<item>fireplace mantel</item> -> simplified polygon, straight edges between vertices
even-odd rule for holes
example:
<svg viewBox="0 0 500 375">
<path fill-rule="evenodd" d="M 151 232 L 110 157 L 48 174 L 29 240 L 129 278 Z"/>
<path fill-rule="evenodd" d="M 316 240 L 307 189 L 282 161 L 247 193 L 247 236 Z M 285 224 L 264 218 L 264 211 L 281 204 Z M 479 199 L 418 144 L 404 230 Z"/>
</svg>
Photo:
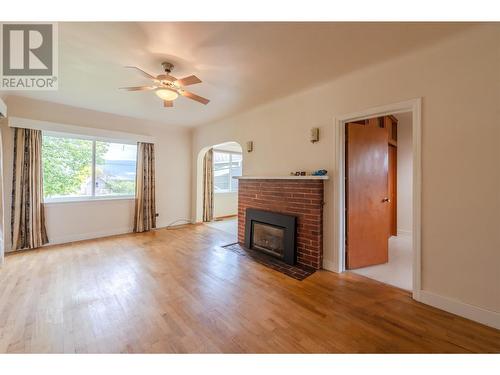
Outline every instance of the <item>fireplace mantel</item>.
<svg viewBox="0 0 500 375">
<path fill-rule="evenodd" d="M 314 176 L 310 175 L 304 176 L 296 176 L 290 175 L 288 176 L 236 176 L 232 177 L 235 179 L 248 180 L 328 180 L 330 176 Z"/>
</svg>

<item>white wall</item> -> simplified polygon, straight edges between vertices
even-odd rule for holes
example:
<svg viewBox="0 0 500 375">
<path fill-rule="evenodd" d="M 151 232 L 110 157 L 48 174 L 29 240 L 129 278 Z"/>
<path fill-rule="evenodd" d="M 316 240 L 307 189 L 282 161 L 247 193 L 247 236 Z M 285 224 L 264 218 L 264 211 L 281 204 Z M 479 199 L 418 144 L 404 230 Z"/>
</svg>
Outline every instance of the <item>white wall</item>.
<svg viewBox="0 0 500 375">
<path fill-rule="evenodd" d="M 64 243 L 68 242 L 131 232 L 133 228 L 134 209 L 135 203 L 133 199 L 122 199 L 118 200 L 110 200 L 83 202 L 69 202 L 51 203 L 45 204 L 45 215 L 47 232 L 50 244 Z"/>
<path fill-rule="evenodd" d="M 267 104 L 237 116 L 197 128 L 193 135 L 194 167 L 198 153 L 204 147 L 233 139 L 243 145 L 248 140 L 254 140 L 254 153 L 244 153 L 244 175 L 287 175 L 290 171 L 326 168 L 331 176 L 336 174 L 334 117 L 381 105 L 422 97 L 422 289 L 428 292 L 490 311 L 500 312 L 500 193 L 500 134 L 498 106 L 500 99 L 499 81 L 500 51 L 498 44 L 500 33 L 499 23 L 477 26 L 427 48 L 350 74 L 328 83 Z M 324 244 L 324 266 L 335 268 L 337 259 L 334 249 L 333 231 L 335 224 L 332 203 L 334 199 L 333 179 L 325 183 Z M 320 127 L 320 141 L 314 145 L 308 141 L 310 127 Z M 193 201 L 198 196 L 194 184 Z"/>
<path fill-rule="evenodd" d="M 6 99 L 10 116 L 95 128 L 152 136 L 155 140 L 156 162 L 156 193 L 158 217 L 157 226 L 162 227 L 180 219 L 190 219 L 191 157 L 191 134 L 189 130 L 171 128 L 166 124 L 161 124 L 73 107 L 12 96 Z M 134 200 L 115 200 L 91 202 L 53 203 L 46 205 L 47 229 L 50 243 L 57 243 L 128 232 L 133 230 Z M 0 126 L 3 152 L 3 188 L 5 192 L 11 192 L 12 180 L 13 132 L 4 120 Z M 3 207 L 9 208 L 3 211 L 4 244 L 6 249 L 10 249 L 10 209 L 11 195 L 7 193 L 4 197 Z"/>
<path fill-rule="evenodd" d="M 412 175 L 413 171 L 412 162 L 412 117 L 411 113 L 402 113 L 395 116 L 398 120 L 398 128 L 397 133 L 398 137 L 397 144 L 398 144 L 397 151 L 397 232 L 403 234 L 410 234 L 412 230 Z"/>
<path fill-rule="evenodd" d="M 238 192 L 231 192 L 227 193 L 214 193 L 214 216 L 215 218 L 227 216 L 236 215 L 238 211 Z"/>
</svg>

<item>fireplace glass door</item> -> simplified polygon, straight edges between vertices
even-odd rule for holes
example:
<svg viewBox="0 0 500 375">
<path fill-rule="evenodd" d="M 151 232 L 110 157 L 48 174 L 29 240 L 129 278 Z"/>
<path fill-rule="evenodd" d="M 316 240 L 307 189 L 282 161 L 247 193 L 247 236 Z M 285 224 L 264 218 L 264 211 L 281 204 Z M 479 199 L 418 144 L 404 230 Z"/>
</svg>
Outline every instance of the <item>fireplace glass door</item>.
<svg viewBox="0 0 500 375">
<path fill-rule="evenodd" d="M 255 249 L 263 251 L 280 258 L 283 258 L 285 246 L 284 240 L 285 228 L 256 221 L 252 221 L 252 234 L 251 247 Z"/>
</svg>

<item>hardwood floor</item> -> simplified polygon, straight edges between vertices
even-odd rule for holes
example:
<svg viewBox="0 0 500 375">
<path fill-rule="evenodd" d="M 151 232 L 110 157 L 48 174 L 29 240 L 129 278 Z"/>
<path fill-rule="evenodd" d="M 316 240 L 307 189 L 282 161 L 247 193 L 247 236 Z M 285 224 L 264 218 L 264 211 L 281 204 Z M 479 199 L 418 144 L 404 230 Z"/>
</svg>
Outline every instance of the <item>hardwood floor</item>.
<svg viewBox="0 0 500 375">
<path fill-rule="evenodd" d="M 0 353 L 73 353 L 158 352 L 290 353 L 301 352 L 500 352 L 500 331 L 484 326 L 413 301 L 408 293 L 354 274 L 336 274 L 320 270 L 302 282 L 292 279 L 218 246 L 226 244 L 232 236 L 208 226 L 188 226 L 178 229 L 168 230 L 164 229 L 145 234 L 132 234 L 51 247 L 7 256 L 5 265 L 0 269 Z"/>
</svg>

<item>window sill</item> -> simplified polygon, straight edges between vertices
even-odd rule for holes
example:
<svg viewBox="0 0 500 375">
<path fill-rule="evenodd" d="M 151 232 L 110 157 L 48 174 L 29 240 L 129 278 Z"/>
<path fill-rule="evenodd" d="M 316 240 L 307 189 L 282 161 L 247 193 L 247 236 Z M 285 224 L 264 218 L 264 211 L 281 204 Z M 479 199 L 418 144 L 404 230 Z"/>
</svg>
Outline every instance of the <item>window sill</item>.
<svg viewBox="0 0 500 375">
<path fill-rule="evenodd" d="M 96 202 L 108 201 L 127 200 L 135 200 L 135 196 L 110 196 L 106 197 L 99 197 L 83 198 L 85 197 L 77 198 L 68 198 L 64 199 L 64 198 L 59 199 L 47 200 L 44 201 L 44 205 L 49 205 L 66 204 L 73 203 Z"/>
</svg>

